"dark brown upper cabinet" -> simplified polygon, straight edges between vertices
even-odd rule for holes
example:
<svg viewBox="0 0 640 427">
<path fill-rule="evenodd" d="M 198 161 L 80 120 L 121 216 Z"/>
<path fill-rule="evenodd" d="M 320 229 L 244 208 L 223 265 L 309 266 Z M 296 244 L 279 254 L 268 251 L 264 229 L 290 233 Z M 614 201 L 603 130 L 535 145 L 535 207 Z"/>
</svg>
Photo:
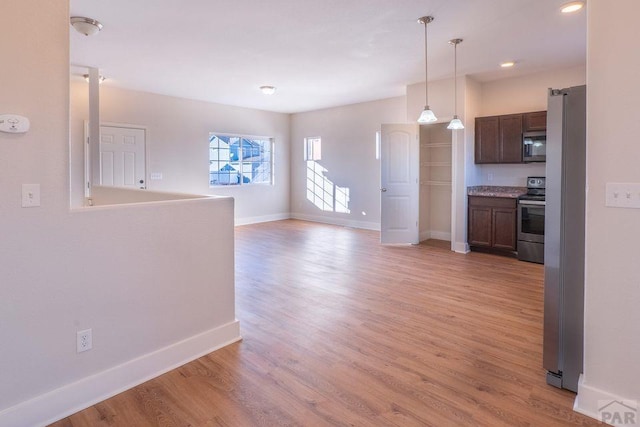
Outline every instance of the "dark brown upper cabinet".
<svg viewBox="0 0 640 427">
<path fill-rule="evenodd" d="M 520 163 L 523 161 L 522 152 L 522 114 L 516 114 L 514 115 L 508 115 L 500 116 L 500 163 Z"/>
<path fill-rule="evenodd" d="M 475 118 L 475 163 L 479 164 L 486 163 L 522 163 L 522 140 L 523 132 L 546 131 L 546 111 L 528 113 L 481 117 Z"/>
<path fill-rule="evenodd" d="M 522 162 L 522 114 L 510 115 L 475 118 L 475 163 L 518 163 Z"/>
<path fill-rule="evenodd" d="M 498 116 L 491 117 L 475 118 L 475 163 L 499 163 L 500 153 L 500 121 Z"/>
<path fill-rule="evenodd" d="M 546 131 L 547 119 L 547 111 L 539 111 L 537 112 L 532 112 L 523 114 L 523 132 Z"/>
</svg>

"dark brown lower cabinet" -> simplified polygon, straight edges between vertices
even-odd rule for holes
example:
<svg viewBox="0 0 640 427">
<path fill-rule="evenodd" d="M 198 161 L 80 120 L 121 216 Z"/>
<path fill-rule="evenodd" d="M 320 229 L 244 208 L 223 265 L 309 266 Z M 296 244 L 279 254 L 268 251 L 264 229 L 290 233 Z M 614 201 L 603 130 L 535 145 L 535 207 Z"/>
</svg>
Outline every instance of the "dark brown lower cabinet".
<svg viewBox="0 0 640 427">
<path fill-rule="evenodd" d="M 469 245 L 491 247 L 492 245 L 492 209 L 489 207 L 477 207 L 469 205 L 469 220 L 468 241 Z"/>
<path fill-rule="evenodd" d="M 512 198 L 504 198 L 477 196 L 469 196 L 468 235 L 468 242 L 470 246 L 479 246 L 514 251 L 516 250 L 517 236 L 517 200 Z"/>
</svg>

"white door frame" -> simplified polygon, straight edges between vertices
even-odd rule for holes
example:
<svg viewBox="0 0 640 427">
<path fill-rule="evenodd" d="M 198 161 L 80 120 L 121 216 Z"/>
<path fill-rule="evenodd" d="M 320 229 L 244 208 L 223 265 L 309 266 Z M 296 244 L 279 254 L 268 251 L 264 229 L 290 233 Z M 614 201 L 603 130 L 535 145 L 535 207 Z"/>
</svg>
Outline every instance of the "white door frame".
<svg viewBox="0 0 640 427">
<path fill-rule="evenodd" d="M 381 217 L 381 244 L 419 244 L 419 204 L 420 182 L 419 178 L 420 168 L 419 156 L 420 152 L 419 143 L 419 129 L 417 124 L 383 124 L 381 128 L 381 143 L 380 156 L 381 178 L 380 195 Z M 406 148 L 405 176 L 394 184 L 388 179 L 389 165 L 385 160 L 389 160 L 390 136 L 398 132 L 408 134 L 408 144 Z M 389 198 L 397 199 L 394 205 Z"/>
<path fill-rule="evenodd" d="M 468 210 L 467 205 L 466 174 L 470 172 L 465 170 L 466 163 L 465 154 L 465 142 L 467 129 L 463 131 L 453 131 L 452 148 L 452 187 L 451 210 L 451 250 L 460 253 L 467 253 L 470 251 L 467 241 L 467 222 Z"/>
<path fill-rule="evenodd" d="M 452 131 L 452 154 L 451 176 L 452 180 L 451 187 L 451 235 L 450 250 L 459 253 L 469 253 L 469 247 L 466 242 L 467 214 L 466 185 L 466 176 L 469 172 L 465 170 L 466 162 L 466 141 L 469 130 L 463 131 Z M 439 120 L 438 123 L 443 123 L 450 120 Z M 382 151 L 380 147 L 380 156 L 382 156 Z"/>
<path fill-rule="evenodd" d="M 97 150 L 93 150 L 90 143 L 90 122 L 85 119 L 84 124 L 84 197 L 91 197 L 91 188 L 94 182 L 99 180 L 99 173 L 95 176 L 91 175 L 98 170 L 99 172 L 99 151 L 100 141 L 99 137 L 96 146 Z M 144 162 L 145 166 L 145 188 L 147 188 L 149 179 L 149 173 L 148 169 L 149 161 L 149 131 L 148 127 L 139 125 L 125 123 L 111 122 L 101 122 L 99 126 L 105 126 L 127 128 L 132 129 L 143 130 L 145 134 Z"/>
</svg>

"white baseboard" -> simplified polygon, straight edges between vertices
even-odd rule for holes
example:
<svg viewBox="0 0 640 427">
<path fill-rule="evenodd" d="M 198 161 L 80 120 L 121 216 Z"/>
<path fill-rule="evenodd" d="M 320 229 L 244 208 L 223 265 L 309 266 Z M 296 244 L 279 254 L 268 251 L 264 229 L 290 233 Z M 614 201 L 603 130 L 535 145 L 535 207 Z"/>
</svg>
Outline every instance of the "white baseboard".
<svg viewBox="0 0 640 427">
<path fill-rule="evenodd" d="M 11 427 L 44 426 L 66 417 L 133 387 L 232 343 L 240 340 L 239 321 L 235 321 L 204 332 L 93 375 L 87 377 L 6 409 L 0 412 L 0 426 Z"/>
<path fill-rule="evenodd" d="M 289 213 L 285 213 L 281 214 L 277 214 L 260 216 L 241 218 L 235 218 L 235 226 L 247 225 L 252 224 L 268 222 L 289 219 L 292 217 Z"/>
<path fill-rule="evenodd" d="M 451 232 L 433 231 L 434 230 L 430 231 L 430 238 L 433 239 L 448 241 L 451 241 Z"/>
<path fill-rule="evenodd" d="M 573 409 L 577 412 L 600 421 L 601 419 L 600 409 L 611 402 L 624 402 L 635 401 L 635 399 L 631 399 L 619 396 L 603 390 L 584 384 L 584 374 L 581 373 L 578 384 L 578 393 L 575 400 Z M 617 424 L 609 424 L 613 426 Z"/>
<path fill-rule="evenodd" d="M 334 217 L 310 215 L 298 213 L 292 213 L 290 218 L 308 221 L 349 227 L 376 231 L 380 231 L 380 224 L 376 222 L 357 221 L 353 220 Z"/>
<path fill-rule="evenodd" d="M 468 243 L 455 242 L 454 245 L 454 252 L 464 254 L 466 254 L 470 252 L 470 249 Z"/>
<path fill-rule="evenodd" d="M 451 233 L 447 232 L 428 230 L 429 231 L 424 231 L 420 232 L 419 236 L 419 240 L 422 241 L 432 239 L 448 241 L 451 241 Z"/>
</svg>

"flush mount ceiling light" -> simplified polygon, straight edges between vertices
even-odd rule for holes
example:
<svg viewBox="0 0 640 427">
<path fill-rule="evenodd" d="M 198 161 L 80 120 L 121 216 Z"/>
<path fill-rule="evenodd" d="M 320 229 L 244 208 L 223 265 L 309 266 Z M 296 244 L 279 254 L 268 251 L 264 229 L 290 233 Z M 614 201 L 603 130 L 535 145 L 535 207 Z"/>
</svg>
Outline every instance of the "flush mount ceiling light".
<svg viewBox="0 0 640 427">
<path fill-rule="evenodd" d="M 454 47 L 454 114 L 453 118 L 447 127 L 447 129 L 455 130 L 464 129 L 464 125 L 463 124 L 457 115 L 457 45 L 461 43 L 463 39 L 457 38 L 449 41 Z"/>
<path fill-rule="evenodd" d="M 433 21 L 435 19 L 431 16 L 425 16 L 418 19 L 418 23 L 424 24 L 425 34 L 425 107 L 417 121 L 417 122 L 422 124 L 427 123 L 431 123 L 437 121 L 437 119 L 435 115 L 428 105 L 428 78 L 427 45 L 427 24 Z"/>
<path fill-rule="evenodd" d="M 503 62 L 499 65 L 503 68 L 509 68 L 514 66 L 515 64 L 515 62 L 513 61 L 505 61 L 507 62 Z"/>
<path fill-rule="evenodd" d="M 573 13 L 578 11 L 584 7 L 584 1 L 572 1 L 574 2 L 567 3 L 561 6 L 561 12 L 564 13 Z"/>
<path fill-rule="evenodd" d="M 74 16 L 70 18 L 70 22 L 74 29 L 80 33 L 86 36 L 97 34 L 104 26 L 98 21 L 94 19 L 85 17 Z"/>
<path fill-rule="evenodd" d="M 276 88 L 273 86 L 261 86 L 260 89 L 264 95 L 272 95 L 276 92 Z"/>
<path fill-rule="evenodd" d="M 90 82 L 90 78 L 89 74 L 83 74 L 83 77 L 84 79 L 87 83 Z M 103 75 L 99 75 L 98 81 L 100 84 L 106 79 Z"/>
</svg>

